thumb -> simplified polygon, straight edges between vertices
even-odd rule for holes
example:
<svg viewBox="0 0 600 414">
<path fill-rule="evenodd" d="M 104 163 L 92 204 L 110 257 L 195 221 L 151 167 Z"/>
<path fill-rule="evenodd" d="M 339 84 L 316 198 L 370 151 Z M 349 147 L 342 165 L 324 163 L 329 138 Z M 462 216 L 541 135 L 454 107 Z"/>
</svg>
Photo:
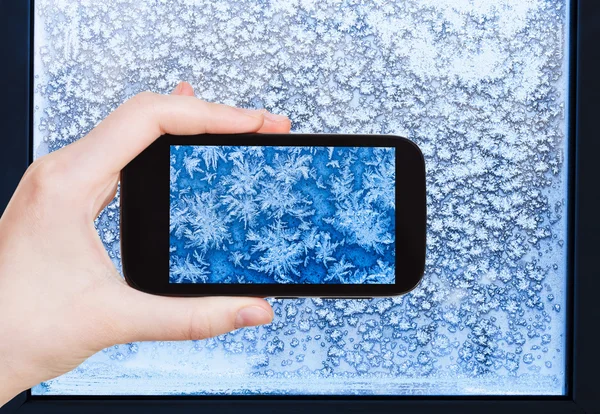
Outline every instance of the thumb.
<svg viewBox="0 0 600 414">
<path fill-rule="evenodd" d="M 198 340 L 220 335 L 242 327 L 254 326 L 271 323 L 273 316 L 273 312 L 269 303 L 263 299 L 247 297 L 212 297 L 192 298 L 155 296 L 138 291 L 132 288 L 128 288 L 125 294 L 111 306 L 111 312 L 116 312 L 115 316 L 118 327 L 116 334 L 115 343 L 161 340 L 169 341 L 178 340 Z"/>
</svg>

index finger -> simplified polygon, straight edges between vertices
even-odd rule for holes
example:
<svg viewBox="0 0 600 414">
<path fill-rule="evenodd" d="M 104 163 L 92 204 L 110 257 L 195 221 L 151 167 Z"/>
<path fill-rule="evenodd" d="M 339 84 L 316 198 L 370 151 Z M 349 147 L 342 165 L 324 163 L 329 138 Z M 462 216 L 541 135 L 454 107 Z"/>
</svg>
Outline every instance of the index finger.
<svg viewBox="0 0 600 414">
<path fill-rule="evenodd" d="M 70 153 L 69 162 L 80 164 L 83 168 L 79 170 L 102 175 L 117 173 L 134 158 L 160 136 L 166 133 L 177 135 L 187 135 L 209 133 L 245 133 L 258 131 L 264 123 L 264 111 L 242 109 L 220 104 L 206 102 L 191 96 L 163 95 L 147 92 L 143 92 L 128 100 L 108 116 L 86 136 L 63 149 L 65 153 Z"/>
</svg>

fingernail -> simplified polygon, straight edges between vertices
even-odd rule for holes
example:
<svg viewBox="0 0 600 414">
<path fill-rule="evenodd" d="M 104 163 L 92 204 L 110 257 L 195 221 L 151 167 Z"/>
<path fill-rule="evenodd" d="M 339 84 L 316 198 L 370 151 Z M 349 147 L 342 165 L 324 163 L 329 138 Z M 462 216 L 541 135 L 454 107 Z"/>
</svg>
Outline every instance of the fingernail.
<svg viewBox="0 0 600 414">
<path fill-rule="evenodd" d="M 246 307 L 239 310 L 236 318 L 235 325 L 236 329 L 244 327 L 261 325 L 265 324 L 270 323 L 272 319 L 272 315 L 268 311 L 263 308 L 256 306 L 249 306 L 251 307 Z"/>
<path fill-rule="evenodd" d="M 264 115 L 266 116 L 267 113 L 265 109 L 256 109 L 238 108 L 234 108 L 237 110 L 245 114 L 256 118 L 260 118 Z"/>
<path fill-rule="evenodd" d="M 180 93 L 183 87 L 183 82 L 180 81 L 177 85 L 176 87 L 173 91 L 173 93 Z"/>
<path fill-rule="evenodd" d="M 289 119 L 287 116 L 283 115 L 275 114 L 268 112 L 267 111 L 264 115 L 265 118 L 273 122 L 279 122 L 288 121 Z"/>
</svg>

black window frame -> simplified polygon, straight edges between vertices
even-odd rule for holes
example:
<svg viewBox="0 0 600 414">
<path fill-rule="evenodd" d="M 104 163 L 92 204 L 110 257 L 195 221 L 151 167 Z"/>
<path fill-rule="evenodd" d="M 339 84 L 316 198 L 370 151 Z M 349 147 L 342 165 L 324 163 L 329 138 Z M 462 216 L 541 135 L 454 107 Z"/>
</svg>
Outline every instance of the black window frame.
<svg viewBox="0 0 600 414">
<path fill-rule="evenodd" d="M 600 2 L 592 0 L 570 0 L 569 95 L 568 119 L 569 123 L 568 242 L 567 263 L 568 269 L 567 298 L 567 394 L 563 396 L 479 396 L 416 397 L 410 396 L 384 397 L 316 397 L 103 397 L 32 397 L 30 391 L 22 392 L 1 409 L 0 413 L 103 413 L 109 411 L 114 414 L 138 412 L 153 413 L 168 413 L 174 410 L 184 413 L 211 412 L 237 413 L 242 410 L 249 414 L 267 412 L 310 413 L 315 414 L 336 411 L 394 413 L 445 413 L 449 412 L 474 413 L 567 413 L 600 412 L 599 386 L 600 360 L 596 348 L 600 315 L 596 293 L 599 289 L 596 251 L 600 243 L 600 176 L 595 155 L 600 153 L 600 141 L 595 130 L 600 111 L 600 100 L 596 94 L 600 89 Z M 4 210 L 21 177 L 32 160 L 33 62 L 33 0 L 0 0 L 0 49 L 3 63 L 0 67 L 0 112 L 4 130 L 0 135 L 0 213 Z"/>
</svg>

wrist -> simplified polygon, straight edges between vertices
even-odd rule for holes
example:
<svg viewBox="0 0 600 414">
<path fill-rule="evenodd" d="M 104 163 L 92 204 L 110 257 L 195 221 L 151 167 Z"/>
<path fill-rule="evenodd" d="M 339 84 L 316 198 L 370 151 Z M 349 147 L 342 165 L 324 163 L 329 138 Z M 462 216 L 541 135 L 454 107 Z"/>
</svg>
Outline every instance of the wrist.
<svg viewBox="0 0 600 414">
<path fill-rule="evenodd" d="M 19 376 L 14 373 L 8 363 L 0 358 L 0 408 L 29 387 L 22 384 Z"/>
<path fill-rule="evenodd" d="M 4 378 L 0 375 L 0 409 L 6 404 L 19 394 L 25 390 L 17 387 L 12 386 L 10 378 Z"/>
</svg>

